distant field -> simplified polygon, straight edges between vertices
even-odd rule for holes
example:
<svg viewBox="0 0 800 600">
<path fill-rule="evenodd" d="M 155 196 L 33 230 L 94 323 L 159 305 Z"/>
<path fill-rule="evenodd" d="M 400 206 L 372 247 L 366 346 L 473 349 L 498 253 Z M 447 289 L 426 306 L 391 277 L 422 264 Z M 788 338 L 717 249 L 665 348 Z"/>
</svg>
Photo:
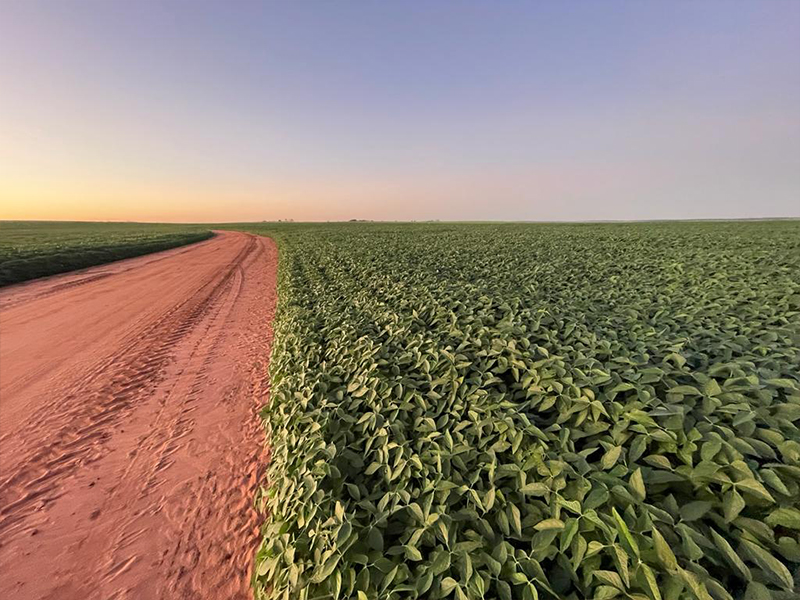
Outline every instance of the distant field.
<svg viewBox="0 0 800 600">
<path fill-rule="evenodd" d="M 145 224 L 131 223 L 45 222 L 1 221 L 0 226 L 0 286 L 158 251 L 206 239 L 212 235 L 207 227 L 190 225 Z"/>
<path fill-rule="evenodd" d="M 257 598 L 386 598 L 667 600 L 796 599 L 800 584 L 800 222 L 591 224 L 348 224 L 231 226 L 273 236 L 280 247 L 279 303 L 271 368 L 271 401 L 263 411 L 273 457 L 261 501 L 268 515 L 254 581 Z"/>
</svg>

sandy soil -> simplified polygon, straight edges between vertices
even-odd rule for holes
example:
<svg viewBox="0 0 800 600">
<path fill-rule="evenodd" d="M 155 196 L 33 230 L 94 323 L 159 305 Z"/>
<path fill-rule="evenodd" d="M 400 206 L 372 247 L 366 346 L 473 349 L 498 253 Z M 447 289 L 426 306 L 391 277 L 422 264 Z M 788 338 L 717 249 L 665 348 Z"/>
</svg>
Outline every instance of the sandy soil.
<svg viewBox="0 0 800 600">
<path fill-rule="evenodd" d="M 17 599 L 204 598 L 249 598 L 250 565 L 258 540 L 258 517 L 253 508 L 253 493 L 266 457 L 257 411 L 268 399 L 267 371 L 276 298 L 277 251 L 272 240 L 240 233 L 222 233 L 202 243 L 0 290 L 0 597 Z"/>
</svg>

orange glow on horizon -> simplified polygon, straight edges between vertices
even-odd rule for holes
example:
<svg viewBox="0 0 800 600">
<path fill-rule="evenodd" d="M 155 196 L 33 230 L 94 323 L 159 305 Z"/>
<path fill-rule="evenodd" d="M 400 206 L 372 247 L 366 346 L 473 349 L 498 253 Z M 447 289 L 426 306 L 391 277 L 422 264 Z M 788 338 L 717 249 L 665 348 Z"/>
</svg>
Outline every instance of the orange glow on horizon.
<svg viewBox="0 0 800 600">
<path fill-rule="evenodd" d="M 444 207 L 455 217 L 476 218 L 467 212 L 470 206 L 481 206 L 499 195 L 527 205 L 525 198 L 530 192 L 539 197 L 565 196 L 564 177 L 554 173 L 539 173 L 535 183 L 520 184 L 520 173 L 509 178 L 487 173 L 468 176 L 445 175 L 421 177 L 410 174 L 402 184 L 392 181 L 360 181 L 336 180 L 298 183 L 294 182 L 254 183 L 248 186 L 231 187 L 170 184 L 152 185 L 99 181 L 93 186 L 68 181 L 66 177 L 63 182 L 5 181 L 0 185 L 0 220 L 134 221 L 199 223 L 291 220 L 298 221 L 316 221 L 360 219 L 389 220 L 409 220 L 408 214 L 418 215 L 419 220 L 442 218 L 431 211 Z"/>
</svg>

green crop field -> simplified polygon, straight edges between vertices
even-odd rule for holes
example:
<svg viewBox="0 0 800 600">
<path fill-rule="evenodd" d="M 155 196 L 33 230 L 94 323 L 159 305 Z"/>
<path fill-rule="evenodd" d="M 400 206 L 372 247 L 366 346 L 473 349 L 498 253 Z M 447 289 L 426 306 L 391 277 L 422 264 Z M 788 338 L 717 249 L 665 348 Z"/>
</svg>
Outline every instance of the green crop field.
<svg viewBox="0 0 800 600">
<path fill-rule="evenodd" d="M 275 237 L 280 247 L 279 304 L 272 364 L 272 399 L 263 414 L 273 454 L 258 502 L 268 515 L 253 577 L 257 597 L 306 600 L 336 598 L 577 599 L 797 599 L 800 584 L 800 222 L 598 224 L 254 225 L 237 227 Z"/>
<path fill-rule="evenodd" d="M 211 234 L 207 227 L 190 225 L 175 225 L 128 223 L 51 222 L 32 221 L 1 221 L 0 226 L 0 286 L 105 263 L 174 247 L 209 238 Z"/>
</svg>

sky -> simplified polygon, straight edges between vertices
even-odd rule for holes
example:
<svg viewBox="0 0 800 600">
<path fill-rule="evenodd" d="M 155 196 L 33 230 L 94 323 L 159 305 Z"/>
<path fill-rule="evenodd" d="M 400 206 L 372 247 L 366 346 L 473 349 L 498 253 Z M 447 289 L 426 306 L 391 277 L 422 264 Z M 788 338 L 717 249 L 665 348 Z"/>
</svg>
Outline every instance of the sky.
<svg viewBox="0 0 800 600">
<path fill-rule="evenodd" d="M 124 220 L 198 222 L 279 220 L 593 220 L 800 217 L 800 2 L 795 0 L 653 1 L 361 1 L 248 2 L 69 0 L 0 0 L 0 219 Z"/>
</svg>

